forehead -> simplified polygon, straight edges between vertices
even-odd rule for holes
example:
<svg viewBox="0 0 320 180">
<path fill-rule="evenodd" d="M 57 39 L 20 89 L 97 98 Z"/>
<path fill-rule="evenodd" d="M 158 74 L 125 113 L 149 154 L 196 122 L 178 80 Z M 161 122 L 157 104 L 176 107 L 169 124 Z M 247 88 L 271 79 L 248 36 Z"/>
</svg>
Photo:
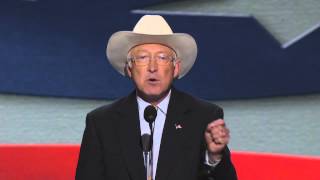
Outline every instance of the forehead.
<svg viewBox="0 0 320 180">
<path fill-rule="evenodd" d="M 161 51 L 162 52 L 173 52 L 175 51 L 171 48 L 167 46 L 160 44 L 140 44 L 142 45 L 138 45 L 132 48 L 129 52 L 133 52 L 133 53 L 138 51 L 142 51 L 157 52 Z"/>
</svg>

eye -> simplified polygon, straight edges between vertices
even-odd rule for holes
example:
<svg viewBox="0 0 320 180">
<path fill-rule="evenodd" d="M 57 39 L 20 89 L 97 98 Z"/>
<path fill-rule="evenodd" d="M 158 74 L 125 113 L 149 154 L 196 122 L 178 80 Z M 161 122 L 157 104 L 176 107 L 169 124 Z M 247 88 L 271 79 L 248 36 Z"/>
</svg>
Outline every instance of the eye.
<svg viewBox="0 0 320 180">
<path fill-rule="evenodd" d="M 138 55 L 138 57 L 137 55 L 135 59 L 139 61 L 143 61 L 148 59 L 148 56 L 146 55 Z"/>
<path fill-rule="evenodd" d="M 169 56 L 164 54 L 161 54 L 156 57 L 160 60 L 166 61 L 169 60 Z"/>
</svg>

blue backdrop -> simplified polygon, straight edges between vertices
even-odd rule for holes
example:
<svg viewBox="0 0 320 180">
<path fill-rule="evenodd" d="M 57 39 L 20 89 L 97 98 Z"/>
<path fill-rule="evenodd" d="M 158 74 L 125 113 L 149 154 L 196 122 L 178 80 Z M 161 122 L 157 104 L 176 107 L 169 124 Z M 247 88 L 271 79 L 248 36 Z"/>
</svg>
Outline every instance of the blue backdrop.
<svg viewBox="0 0 320 180">
<path fill-rule="evenodd" d="M 56 0 L 24 1 L 12 0 L 0 4 L 0 92 L 5 93 L 86 98 L 98 98 L 113 99 L 127 94 L 133 87 L 130 80 L 119 75 L 108 63 L 105 56 L 106 43 L 110 35 L 116 31 L 123 30 L 131 30 L 142 14 L 131 13 L 131 10 L 162 2 L 161 0 L 119 0 L 115 1 L 99 0 Z M 285 49 L 252 17 L 218 17 L 206 15 L 170 15 L 166 14 L 165 17 L 175 32 L 184 32 L 192 34 L 196 38 L 199 48 L 199 55 L 195 65 L 189 74 L 175 83 L 177 87 L 202 98 L 213 99 L 245 98 L 320 92 L 320 29 L 317 29 L 299 41 Z"/>
</svg>

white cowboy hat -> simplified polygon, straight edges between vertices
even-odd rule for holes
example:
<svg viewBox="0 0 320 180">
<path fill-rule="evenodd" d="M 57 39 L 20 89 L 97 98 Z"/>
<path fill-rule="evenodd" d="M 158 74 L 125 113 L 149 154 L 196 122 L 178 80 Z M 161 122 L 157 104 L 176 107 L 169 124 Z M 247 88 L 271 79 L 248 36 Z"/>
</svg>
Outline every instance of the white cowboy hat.
<svg viewBox="0 0 320 180">
<path fill-rule="evenodd" d="M 191 35 L 183 33 L 173 33 L 170 27 L 163 17 L 159 15 L 144 15 L 138 22 L 134 27 L 133 31 L 119 31 L 113 34 L 110 38 L 108 42 L 106 50 L 106 54 L 111 64 L 117 71 L 123 75 L 125 75 L 125 67 L 127 59 L 127 55 L 131 48 L 137 45 L 151 43 L 155 43 L 162 44 L 171 48 L 176 52 L 177 56 L 181 61 L 180 71 L 179 78 L 183 77 L 192 67 L 196 59 L 197 53 L 197 45 L 194 39 Z"/>
</svg>

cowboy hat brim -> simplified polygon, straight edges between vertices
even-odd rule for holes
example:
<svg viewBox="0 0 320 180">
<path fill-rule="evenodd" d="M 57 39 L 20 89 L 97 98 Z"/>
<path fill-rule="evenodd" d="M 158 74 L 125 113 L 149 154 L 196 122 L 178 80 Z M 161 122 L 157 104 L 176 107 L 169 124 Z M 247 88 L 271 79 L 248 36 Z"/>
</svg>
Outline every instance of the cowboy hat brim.
<svg viewBox="0 0 320 180">
<path fill-rule="evenodd" d="M 121 74 L 125 76 L 125 69 L 127 58 L 128 53 L 130 49 L 137 45 L 153 43 L 160 44 L 167 46 L 171 48 L 176 52 L 177 56 L 181 61 L 179 78 L 183 77 L 192 67 L 196 59 L 197 53 L 197 46 L 195 41 L 193 37 L 187 34 L 183 33 L 176 33 L 165 35 L 154 35 L 135 33 L 131 31 L 120 31 L 113 34 L 110 38 L 107 45 L 106 52 L 107 57 L 112 66 Z"/>
</svg>

